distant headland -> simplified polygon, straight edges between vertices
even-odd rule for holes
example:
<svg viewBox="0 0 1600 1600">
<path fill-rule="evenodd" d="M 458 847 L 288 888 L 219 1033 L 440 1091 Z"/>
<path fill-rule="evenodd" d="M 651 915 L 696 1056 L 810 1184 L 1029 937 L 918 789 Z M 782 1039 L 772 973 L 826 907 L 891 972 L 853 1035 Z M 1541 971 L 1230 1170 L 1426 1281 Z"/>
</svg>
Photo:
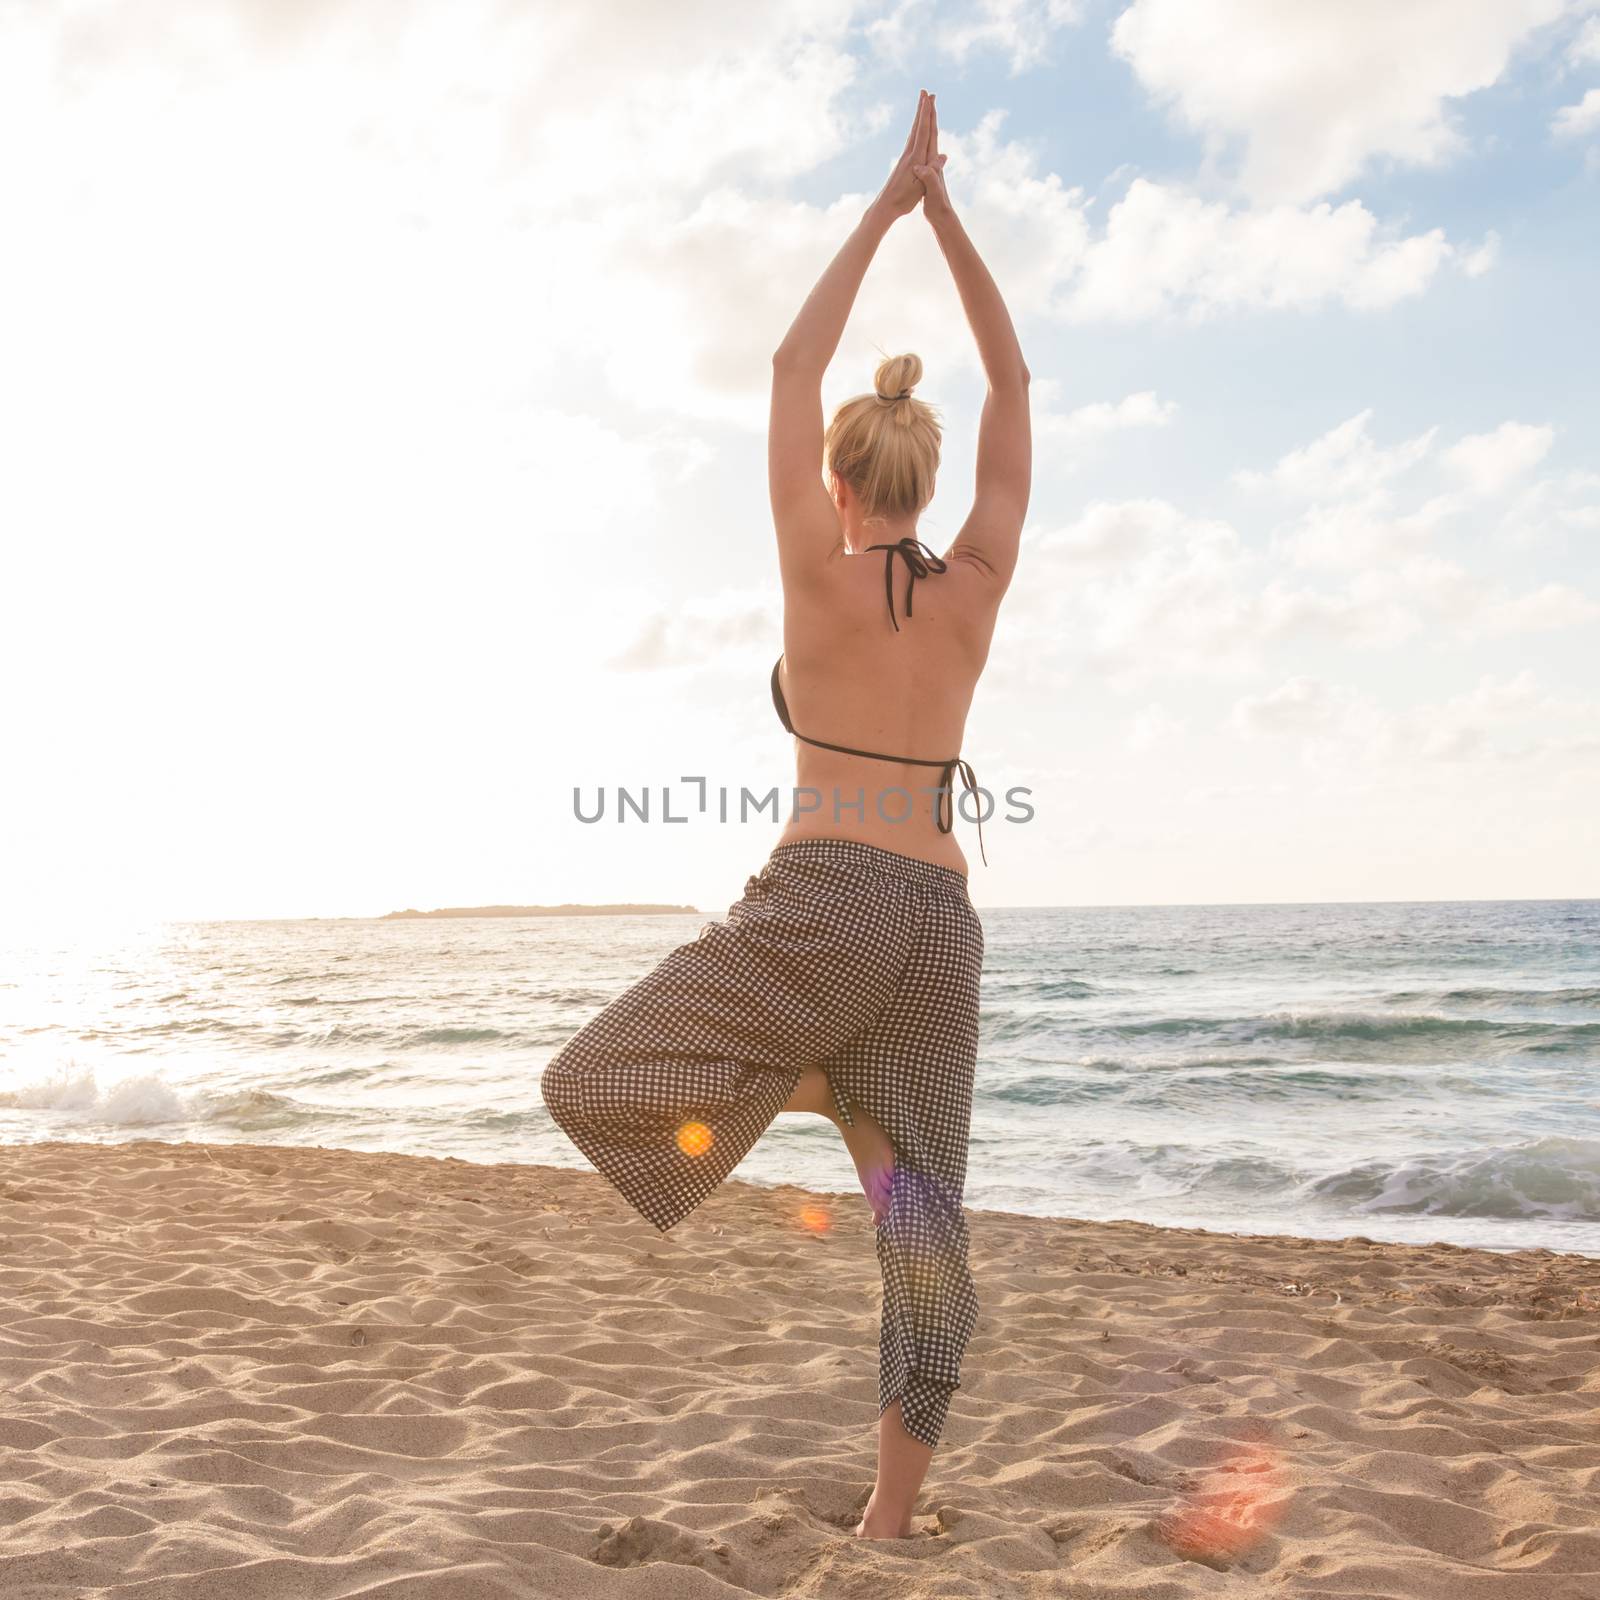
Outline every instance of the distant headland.
<svg viewBox="0 0 1600 1600">
<path fill-rule="evenodd" d="M 569 903 L 551 906 L 529 905 L 497 905 L 474 907 L 443 908 L 425 911 L 410 909 L 387 913 L 377 920 L 416 920 L 460 918 L 556 917 L 567 916 L 700 914 L 697 907 L 686 905 L 646 904 L 612 904 L 590 905 Z"/>
</svg>

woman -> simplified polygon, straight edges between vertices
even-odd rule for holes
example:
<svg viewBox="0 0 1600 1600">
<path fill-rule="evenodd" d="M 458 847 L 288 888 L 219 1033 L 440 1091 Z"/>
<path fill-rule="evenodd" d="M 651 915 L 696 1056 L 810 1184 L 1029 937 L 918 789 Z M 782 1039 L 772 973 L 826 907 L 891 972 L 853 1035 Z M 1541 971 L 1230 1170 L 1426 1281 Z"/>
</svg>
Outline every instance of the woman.
<svg viewBox="0 0 1600 1600">
<path fill-rule="evenodd" d="M 905 1537 L 977 1313 L 963 1208 L 983 943 L 952 821 L 973 775 L 958 755 L 970 702 L 1014 566 L 1032 476 L 1027 369 L 1002 298 L 952 208 L 944 183 L 933 96 L 922 92 L 909 140 L 892 174 L 805 303 L 773 358 L 768 474 L 784 596 L 784 647 L 770 685 L 780 719 L 799 738 L 796 811 L 742 899 L 591 1021 L 552 1061 L 542 1079 L 546 1106 L 574 1143 L 645 1217 L 666 1232 L 727 1176 L 781 1111 L 820 1114 L 839 1126 L 871 1205 L 885 1295 L 879 1349 L 879 1473 L 857 1535 Z M 910 396 L 922 369 L 914 354 L 881 363 L 874 393 L 846 402 L 823 432 L 819 389 L 867 267 L 889 226 L 920 204 L 950 267 L 987 374 L 972 512 L 942 560 L 915 539 L 918 516 L 933 494 L 941 431 L 932 409 Z"/>
</svg>

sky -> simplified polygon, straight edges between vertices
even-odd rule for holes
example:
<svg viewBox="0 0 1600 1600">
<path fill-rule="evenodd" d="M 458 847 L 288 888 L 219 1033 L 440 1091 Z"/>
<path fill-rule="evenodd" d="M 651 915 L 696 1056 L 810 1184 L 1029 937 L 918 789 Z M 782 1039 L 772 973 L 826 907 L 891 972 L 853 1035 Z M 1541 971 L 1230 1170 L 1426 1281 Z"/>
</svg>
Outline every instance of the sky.
<svg viewBox="0 0 1600 1600">
<path fill-rule="evenodd" d="M 766 692 L 782 614 L 764 468 L 770 352 L 896 159 L 922 86 L 937 92 L 951 196 L 1008 301 L 1033 378 L 1034 486 L 1021 554 L 964 746 L 987 790 L 1029 789 L 1030 821 L 987 825 L 988 868 L 962 829 L 981 906 L 1600 896 L 1600 316 L 1600 0 L 1344 0 L 1337 8 L 1251 0 L 853 0 L 396 4 L 391 0 L 0 0 L 0 188 L 9 239 L 0 287 L 1 918 L 286 917 L 495 902 L 662 901 L 721 911 L 776 838 L 769 817 L 721 823 L 716 794 L 793 783 L 793 755 Z M 916 351 L 946 430 L 939 490 L 920 522 L 927 543 L 947 545 L 970 508 L 982 369 L 933 235 L 916 212 L 883 241 L 822 387 L 826 408 L 869 388 L 879 354 Z M 651 821 L 616 820 L 618 786 L 652 793 Z"/>
</svg>

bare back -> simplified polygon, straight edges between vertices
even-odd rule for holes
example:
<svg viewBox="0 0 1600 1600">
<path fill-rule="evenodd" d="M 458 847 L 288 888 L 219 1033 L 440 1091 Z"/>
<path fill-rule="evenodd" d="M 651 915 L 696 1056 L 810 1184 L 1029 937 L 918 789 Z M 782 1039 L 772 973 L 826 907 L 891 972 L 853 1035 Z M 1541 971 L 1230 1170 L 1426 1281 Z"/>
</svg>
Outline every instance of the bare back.
<svg viewBox="0 0 1600 1600">
<path fill-rule="evenodd" d="M 965 872 L 967 861 L 955 834 L 938 829 L 941 766 L 962 754 L 967 713 L 988 653 L 998 612 L 999 588 L 968 561 L 950 560 L 945 571 L 913 579 L 904 561 L 892 560 L 890 596 L 885 593 L 885 551 L 848 553 L 842 543 L 808 582 L 785 586 L 783 689 L 796 733 L 831 743 L 940 764 L 918 765 L 846 755 L 797 741 L 797 802 L 780 842 L 806 838 L 849 838 Z M 945 807 L 957 809 L 960 785 Z"/>
</svg>

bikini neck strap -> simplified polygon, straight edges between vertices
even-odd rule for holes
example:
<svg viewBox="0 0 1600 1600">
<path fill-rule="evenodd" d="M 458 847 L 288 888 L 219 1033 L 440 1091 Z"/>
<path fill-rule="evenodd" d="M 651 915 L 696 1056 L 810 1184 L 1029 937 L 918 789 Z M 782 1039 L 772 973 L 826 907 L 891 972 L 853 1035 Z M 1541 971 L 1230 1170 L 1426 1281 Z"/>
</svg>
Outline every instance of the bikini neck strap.
<svg viewBox="0 0 1600 1600">
<path fill-rule="evenodd" d="M 913 615 L 914 584 L 917 580 L 933 574 L 943 574 L 947 569 L 947 563 L 918 539 L 908 536 L 895 542 L 874 544 L 868 547 L 868 551 L 885 551 L 885 591 L 892 623 L 896 632 L 901 630 L 896 616 L 893 590 L 894 564 L 896 556 L 903 558 L 908 569 L 904 608 L 908 619 Z"/>
</svg>

